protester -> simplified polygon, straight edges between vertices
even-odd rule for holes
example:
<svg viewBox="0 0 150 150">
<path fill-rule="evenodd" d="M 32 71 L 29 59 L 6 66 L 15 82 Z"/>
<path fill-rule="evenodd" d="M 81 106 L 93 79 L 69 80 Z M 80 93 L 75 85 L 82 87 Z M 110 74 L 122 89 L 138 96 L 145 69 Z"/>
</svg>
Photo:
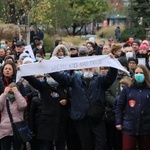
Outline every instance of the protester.
<svg viewBox="0 0 150 150">
<path fill-rule="evenodd" d="M 94 49 L 94 43 L 90 42 L 87 42 L 86 47 L 87 47 L 89 52 L 93 51 Z"/>
<path fill-rule="evenodd" d="M 121 131 L 116 129 L 114 134 L 109 135 L 113 138 L 115 137 L 112 136 L 116 135 L 116 140 L 115 138 L 116 141 L 116 143 L 114 144 L 113 142 L 115 140 L 112 139 L 112 145 L 114 145 L 117 144 L 116 145 L 116 150 L 121 150 L 122 148 L 122 135 Z M 122 91 L 124 87 L 129 86 L 131 82 L 132 78 L 127 76 L 124 76 L 120 81 L 119 83 L 120 87 L 119 86 L 120 90 L 121 91 Z M 116 97 L 114 109 L 112 113 L 113 113 L 113 116 L 115 116 L 115 111 L 117 103 L 120 97 L 120 94 Z M 115 117 L 114 120 L 115 122 Z M 115 123 L 114 124 L 115 126 Z"/>
<path fill-rule="evenodd" d="M 40 94 L 42 102 L 42 106 L 40 118 L 37 131 L 37 138 L 39 141 L 39 150 L 44 150 L 52 149 L 53 147 L 53 142 L 55 142 L 56 146 L 56 150 L 65 150 L 65 146 L 67 134 L 68 109 L 67 104 L 68 98 L 68 89 L 63 86 L 62 86 L 55 81 L 51 76 L 47 75 L 44 82 L 40 82 L 39 80 L 32 76 L 24 77 L 32 86 L 40 92 Z"/>
<path fill-rule="evenodd" d="M 1 71 L 2 76 L 2 80 L 4 84 L 5 88 L 6 87 L 12 82 L 15 82 L 16 80 L 16 67 L 14 63 L 8 62 L 4 64 Z M 18 87 L 19 90 L 22 95 L 26 98 L 26 93 L 24 87 L 22 83 L 17 83 L 19 84 Z"/>
<path fill-rule="evenodd" d="M 109 71 L 106 75 L 102 76 L 98 74 L 93 74 L 93 70 L 92 68 L 82 69 L 82 71 L 83 75 L 76 74 L 70 75 L 64 72 L 59 72 L 50 74 L 56 81 L 65 86 L 71 87 L 71 99 L 72 97 L 71 104 L 71 118 L 76 131 L 77 131 L 81 145 L 81 149 L 84 150 L 104 150 L 106 145 L 105 141 L 106 137 L 104 118 L 105 108 L 105 92 L 114 81 L 116 77 L 117 73 L 116 69 L 110 67 Z M 112 57 L 113 57 L 111 53 L 110 55 Z M 92 107 L 94 107 L 93 109 L 92 111 Z"/>
<path fill-rule="evenodd" d="M 52 54 L 52 57 L 49 59 L 59 59 L 57 58 L 61 59 L 69 57 L 69 52 L 67 48 L 62 44 L 61 44 L 56 47 L 55 48 Z"/>
<path fill-rule="evenodd" d="M 1 116 L 2 116 L 0 125 L 1 133 L 0 131 L 1 146 L 2 150 L 11 150 L 11 146 L 13 142 L 13 149 L 16 150 L 20 150 L 22 145 L 21 141 L 17 140 L 13 135 L 12 125 L 11 124 L 7 109 L 6 102 L 8 100 L 10 111 L 11 111 L 14 122 L 19 122 L 17 121 L 23 120 L 23 115 L 25 107 L 26 109 L 27 104 L 24 98 L 19 91 L 16 84 L 14 83 L 10 83 L 8 87 L 7 86 L 2 94 L 1 93 L 0 100 L 0 106 Z"/>
<path fill-rule="evenodd" d="M 96 42 L 94 37 L 90 37 L 88 42 L 92 42 L 94 45 L 94 49 L 97 53 L 98 55 L 102 55 L 102 47 L 98 46 L 98 44 Z"/>
<path fill-rule="evenodd" d="M 111 53 L 116 57 L 114 58 L 119 58 L 121 54 L 121 48 L 122 48 L 121 44 L 117 44 L 115 43 L 111 45 Z"/>
<path fill-rule="evenodd" d="M 70 49 L 70 57 L 78 57 L 78 46 L 72 46 Z"/>
<path fill-rule="evenodd" d="M 24 49 L 25 44 L 21 41 L 17 41 L 15 45 L 15 54 L 14 58 L 16 62 L 18 60 L 20 55 L 22 54 L 25 48 Z"/>
<path fill-rule="evenodd" d="M 136 149 L 136 144 L 138 144 L 138 146 L 139 150 L 149 150 L 150 146 L 150 105 L 149 101 L 150 89 L 150 81 L 149 70 L 143 65 L 138 65 L 134 73 L 135 73 L 129 86 L 130 87 L 125 87 L 122 91 L 117 103 L 116 110 L 116 127 L 118 130 L 122 130 L 123 136 L 123 145 L 122 150 L 132 150 Z"/>
</svg>

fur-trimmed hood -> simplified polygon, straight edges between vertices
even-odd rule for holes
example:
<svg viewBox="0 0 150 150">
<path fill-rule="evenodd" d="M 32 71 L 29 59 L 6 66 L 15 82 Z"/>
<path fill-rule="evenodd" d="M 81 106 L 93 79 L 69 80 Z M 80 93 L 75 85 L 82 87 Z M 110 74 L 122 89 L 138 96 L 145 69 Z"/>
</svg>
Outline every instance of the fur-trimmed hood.
<svg viewBox="0 0 150 150">
<path fill-rule="evenodd" d="M 61 45 L 56 46 L 52 54 L 52 57 L 57 56 L 58 51 L 59 49 L 63 49 L 65 53 L 65 55 L 63 56 L 67 57 L 65 56 L 70 56 L 69 51 L 63 44 L 59 44 Z"/>
</svg>

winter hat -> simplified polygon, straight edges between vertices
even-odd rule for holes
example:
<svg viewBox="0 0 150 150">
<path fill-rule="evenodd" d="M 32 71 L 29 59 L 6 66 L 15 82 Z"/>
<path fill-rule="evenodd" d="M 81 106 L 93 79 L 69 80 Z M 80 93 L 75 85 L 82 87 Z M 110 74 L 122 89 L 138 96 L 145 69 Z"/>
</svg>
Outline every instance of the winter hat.
<svg viewBox="0 0 150 150">
<path fill-rule="evenodd" d="M 126 40 L 126 44 L 131 45 L 132 43 L 132 42 L 128 40 L 127 42 Z"/>
<path fill-rule="evenodd" d="M 101 43 L 105 44 L 105 39 L 103 38 L 99 40 L 101 41 L 99 42 L 103 42 Z"/>
<path fill-rule="evenodd" d="M 149 42 L 146 40 L 145 39 L 142 43 L 142 45 L 145 44 L 143 45 L 149 46 Z"/>
<path fill-rule="evenodd" d="M 139 50 L 148 50 L 150 48 L 144 44 L 145 45 L 141 44 Z"/>
<path fill-rule="evenodd" d="M 108 41 L 113 41 L 115 39 L 111 36 L 109 36 L 108 39 Z"/>
<path fill-rule="evenodd" d="M 81 46 L 78 51 L 79 55 L 79 57 L 83 56 L 87 56 L 88 54 L 88 50 L 86 46 Z"/>
<path fill-rule="evenodd" d="M 138 59 L 134 58 L 135 57 L 131 57 L 128 59 L 128 64 L 130 61 L 134 61 L 137 65 L 138 63 Z"/>
<path fill-rule="evenodd" d="M 140 44 L 139 40 L 134 40 L 131 45 L 134 43 L 138 44 L 139 47 L 140 45 Z"/>
<path fill-rule="evenodd" d="M 77 50 L 78 52 L 78 46 L 74 45 L 70 48 L 70 52 L 72 50 Z"/>
<path fill-rule="evenodd" d="M 128 62 L 126 58 L 124 57 L 120 57 L 119 59 L 118 57 L 118 61 L 122 64 L 121 65 L 126 67 L 128 70 Z"/>
<path fill-rule="evenodd" d="M 22 41 L 17 41 L 15 45 L 16 46 L 25 46 L 25 43 Z"/>
<path fill-rule="evenodd" d="M 94 37 L 90 37 L 89 40 L 89 42 L 95 43 L 95 38 Z"/>
<path fill-rule="evenodd" d="M 23 61 L 22 63 L 25 64 L 28 62 L 28 63 L 31 62 L 29 63 L 34 63 L 33 59 L 29 57 L 26 57 Z"/>
</svg>

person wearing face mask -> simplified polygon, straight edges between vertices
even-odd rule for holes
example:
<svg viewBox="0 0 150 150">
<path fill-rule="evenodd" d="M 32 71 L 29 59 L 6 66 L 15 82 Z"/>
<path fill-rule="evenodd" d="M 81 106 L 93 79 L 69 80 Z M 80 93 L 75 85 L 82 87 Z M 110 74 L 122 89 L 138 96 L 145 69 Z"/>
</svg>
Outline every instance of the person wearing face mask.
<svg viewBox="0 0 150 150">
<path fill-rule="evenodd" d="M 23 143 L 20 141 L 14 138 L 12 127 L 9 116 L 7 111 L 6 102 L 7 101 L 8 101 L 10 110 L 12 114 L 12 117 L 14 122 L 18 122 L 21 120 L 23 120 L 23 114 L 25 109 L 27 105 L 27 103 L 26 101 L 19 91 L 19 90 L 17 87 L 16 83 L 12 82 L 8 87 L 5 87 L 4 91 L 0 96 L 0 108 L 2 119 L 1 117 L 0 128 L 0 134 L 1 146 L 2 150 L 11 150 L 11 146 L 13 145 L 13 149 L 16 150 L 20 150 Z"/>
<path fill-rule="evenodd" d="M 43 54 L 45 57 L 45 50 L 43 45 L 41 41 L 40 40 L 36 40 L 35 43 L 35 47 L 33 48 L 33 52 L 36 57 L 36 52 L 40 50 L 40 52 L 41 50 Z"/>
<path fill-rule="evenodd" d="M 132 150 L 136 149 L 136 145 L 138 144 L 138 146 L 139 150 L 149 150 L 150 148 L 150 75 L 149 71 L 147 67 L 143 65 L 138 65 L 134 71 L 134 75 L 131 81 L 129 86 L 124 87 L 117 102 L 115 113 L 116 119 L 116 128 L 121 131 L 122 131 L 123 136 L 122 145 L 123 143 L 122 150 Z"/>
<path fill-rule="evenodd" d="M 0 48 L 5 49 L 7 49 L 8 48 L 7 43 L 7 41 L 5 40 L 1 40 L 0 44 Z"/>
<path fill-rule="evenodd" d="M 119 143 L 117 141 L 116 131 L 115 124 L 115 116 L 114 111 L 113 113 L 116 98 L 120 93 L 121 92 L 120 85 L 120 81 L 126 76 L 128 75 L 124 72 L 120 70 L 118 70 L 118 73 L 116 78 L 112 85 L 107 89 L 105 93 L 106 97 L 105 114 L 106 133 L 107 145 L 109 150 L 113 149 L 116 150 L 119 145 Z M 123 67 L 127 70 L 128 70 L 128 63 L 126 58 L 124 57 L 120 57 L 118 60 Z"/>
<path fill-rule="evenodd" d="M 44 55 L 42 51 L 43 50 L 38 50 L 37 52 L 36 50 L 35 57 L 35 58 L 37 62 L 41 60 L 42 59 L 44 59 Z"/>
<path fill-rule="evenodd" d="M 136 58 L 136 56 L 134 52 L 132 47 L 128 47 L 124 48 L 124 50 L 125 56 L 127 60 L 132 57 L 135 58 Z"/>
<path fill-rule="evenodd" d="M 92 68 L 88 68 L 82 69 L 82 74 L 84 75 L 77 74 L 73 74 L 71 75 L 65 72 L 60 72 L 50 73 L 50 74 L 58 83 L 71 88 L 71 99 L 70 112 L 72 123 L 79 138 L 79 142 L 81 145 L 81 150 L 105 150 L 106 146 L 105 140 L 106 138 L 105 124 L 104 120 L 105 106 L 105 92 L 114 81 L 116 77 L 117 73 L 117 69 L 112 68 L 110 67 L 108 72 L 107 74 L 102 76 L 97 73 L 94 73 L 94 69 Z M 113 54 L 109 54 L 110 56 L 114 58 Z"/>
<path fill-rule="evenodd" d="M 56 148 L 56 150 L 65 150 L 65 146 L 67 134 L 68 113 L 68 106 L 67 102 L 69 97 L 68 90 L 65 86 L 63 86 L 57 82 L 48 74 L 46 74 L 44 80 L 44 82 L 32 76 L 24 77 L 32 86 L 40 92 L 40 97 L 42 102 L 42 106 L 39 120 L 38 121 L 38 127 L 36 132 L 36 136 L 38 141 L 38 149 L 41 150 L 53 150 L 53 142 L 55 142 Z"/>
<path fill-rule="evenodd" d="M 114 106 L 112 110 L 108 113 L 106 114 L 108 114 L 110 119 L 109 120 L 109 124 L 110 122 L 112 126 L 113 124 L 113 129 L 111 125 L 108 129 L 107 127 L 107 130 L 108 131 L 107 136 L 108 148 L 110 149 L 114 148 L 114 150 L 121 150 L 122 148 L 122 135 L 121 131 L 117 130 L 115 127 L 115 111 L 118 100 L 120 96 L 121 91 L 122 91 L 125 86 L 129 86 L 129 85 L 131 82 L 132 78 L 127 76 L 125 76 L 120 80 L 119 85 L 120 92 L 115 99 L 114 103 L 113 104 Z M 112 130 L 113 132 L 110 131 Z"/>
</svg>

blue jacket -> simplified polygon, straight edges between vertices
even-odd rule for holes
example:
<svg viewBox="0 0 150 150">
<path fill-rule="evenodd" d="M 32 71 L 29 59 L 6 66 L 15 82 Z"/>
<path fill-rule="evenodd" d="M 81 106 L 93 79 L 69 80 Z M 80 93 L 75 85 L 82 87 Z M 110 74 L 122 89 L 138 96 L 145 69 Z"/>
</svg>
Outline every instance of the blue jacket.
<svg viewBox="0 0 150 150">
<path fill-rule="evenodd" d="M 122 132 L 126 134 L 135 135 L 141 135 L 150 134 L 150 88 L 146 88 L 145 86 L 139 86 L 135 85 L 131 88 L 127 87 L 125 87 L 121 93 L 117 102 L 116 111 L 116 125 L 122 125 L 123 127 Z"/>
<path fill-rule="evenodd" d="M 70 75 L 65 72 L 53 73 L 49 74 L 59 83 L 72 88 L 71 97 L 72 97 L 71 102 L 71 118 L 74 120 L 80 120 L 84 119 L 87 115 L 88 110 L 90 106 L 89 107 L 89 102 L 95 102 L 103 105 L 104 103 L 105 105 L 105 92 L 115 80 L 117 75 L 117 69 L 111 68 L 110 68 L 107 74 L 108 75 L 103 76 L 96 74 L 92 77 L 89 87 L 87 85 L 85 78 L 82 76 L 77 74 L 71 75 Z"/>
</svg>

